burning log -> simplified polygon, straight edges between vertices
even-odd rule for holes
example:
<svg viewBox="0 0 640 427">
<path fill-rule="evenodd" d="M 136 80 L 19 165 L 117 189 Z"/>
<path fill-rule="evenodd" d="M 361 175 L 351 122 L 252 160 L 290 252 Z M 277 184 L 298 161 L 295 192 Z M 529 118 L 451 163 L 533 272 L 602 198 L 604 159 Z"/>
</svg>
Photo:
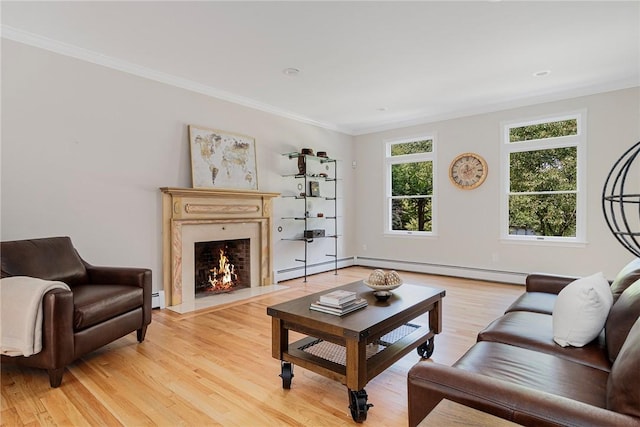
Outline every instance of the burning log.
<svg viewBox="0 0 640 427">
<path fill-rule="evenodd" d="M 230 263 L 229 259 L 225 254 L 223 249 L 220 249 L 218 267 L 215 267 L 209 270 L 209 276 L 208 280 L 209 284 L 207 285 L 206 292 L 223 292 L 231 290 L 234 286 L 238 278 L 237 274 L 235 272 L 235 266 Z"/>
</svg>

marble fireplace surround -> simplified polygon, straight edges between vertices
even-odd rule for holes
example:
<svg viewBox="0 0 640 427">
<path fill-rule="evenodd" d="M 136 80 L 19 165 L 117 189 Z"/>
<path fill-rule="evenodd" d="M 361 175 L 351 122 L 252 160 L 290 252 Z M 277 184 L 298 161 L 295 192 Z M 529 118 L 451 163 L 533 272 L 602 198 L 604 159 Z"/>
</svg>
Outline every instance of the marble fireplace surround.
<svg viewBox="0 0 640 427">
<path fill-rule="evenodd" d="M 272 223 L 272 199 L 280 194 L 251 191 L 207 189 L 194 189 L 162 187 L 163 252 L 163 286 L 168 307 L 192 303 L 195 297 L 193 249 L 194 242 L 249 238 L 251 242 L 251 287 L 265 286 L 273 284 L 273 265 L 271 229 Z"/>
</svg>

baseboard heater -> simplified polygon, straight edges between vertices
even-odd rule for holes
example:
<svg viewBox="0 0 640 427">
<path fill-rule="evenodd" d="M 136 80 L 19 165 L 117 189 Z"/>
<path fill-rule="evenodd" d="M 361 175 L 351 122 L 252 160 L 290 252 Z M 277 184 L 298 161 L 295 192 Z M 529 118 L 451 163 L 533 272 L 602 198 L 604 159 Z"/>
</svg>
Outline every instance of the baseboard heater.
<svg viewBox="0 0 640 427">
<path fill-rule="evenodd" d="M 481 268 L 439 264 L 416 262 L 364 257 L 356 257 L 355 261 L 355 265 L 377 268 L 388 269 L 394 269 L 431 274 L 448 276 L 491 281 L 514 284 L 524 284 L 527 273 L 508 271 L 494 270 Z"/>
<path fill-rule="evenodd" d="M 158 308 L 160 309 L 164 309 L 165 307 L 165 296 L 164 291 L 158 291 L 152 293 L 152 299 L 151 303 L 152 309 Z"/>
<path fill-rule="evenodd" d="M 301 277 L 304 275 L 304 267 L 302 266 L 295 267 L 278 270 L 274 272 L 275 278 L 275 283 L 285 280 Z M 316 263 L 307 265 L 307 274 L 310 275 L 323 272 L 332 271 L 336 263 L 332 260 L 324 262 Z M 338 269 L 348 267 L 353 265 L 354 257 L 346 257 L 337 259 Z"/>
</svg>

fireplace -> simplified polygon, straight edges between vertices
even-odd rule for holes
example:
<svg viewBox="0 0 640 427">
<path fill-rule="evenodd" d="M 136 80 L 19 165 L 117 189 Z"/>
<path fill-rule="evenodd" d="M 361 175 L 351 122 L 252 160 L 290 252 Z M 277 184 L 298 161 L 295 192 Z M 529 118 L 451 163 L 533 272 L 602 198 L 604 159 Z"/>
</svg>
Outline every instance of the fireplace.
<svg viewBox="0 0 640 427">
<path fill-rule="evenodd" d="M 250 267 L 250 239 L 236 239 L 232 240 L 196 242 L 194 243 L 194 276 L 195 298 L 233 291 L 250 286 L 251 282 Z"/>
<path fill-rule="evenodd" d="M 232 263 L 237 287 L 259 287 L 273 284 L 273 263 L 271 235 L 272 219 L 271 200 L 279 194 L 248 191 L 197 189 L 161 188 L 163 207 L 163 284 L 168 307 L 193 304 L 197 295 L 213 295 L 217 292 L 206 287 L 212 268 L 220 269 L 220 250 L 224 252 L 228 262 Z M 224 286 L 218 286 L 218 292 L 223 292 Z"/>
</svg>

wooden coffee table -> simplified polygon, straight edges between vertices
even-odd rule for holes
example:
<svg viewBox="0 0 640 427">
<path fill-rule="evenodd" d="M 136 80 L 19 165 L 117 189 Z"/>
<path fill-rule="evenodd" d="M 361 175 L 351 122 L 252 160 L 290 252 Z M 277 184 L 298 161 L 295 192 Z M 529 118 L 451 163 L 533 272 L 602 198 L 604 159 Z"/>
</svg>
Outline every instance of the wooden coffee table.
<svg viewBox="0 0 640 427">
<path fill-rule="evenodd" d="M 310 310 L 309 306 L 328 290 L 276 305 L 267 308 L 267 314 L 272 317 L 272 357 L 281 360 L 281 375 L 283 388 L 289 389 L 293 376 L 293 363 L 324 376 L 340 381 L 348 387 L 350 413 L 356 422 L 365 421 L 369 407 L 365 384 L 416 347 L 420 356 L 426 358 L 430 357 L 434 349 L 434 336 L 441 332 L 442 324 L 441 300 L 446 295 L 444 290 L 423 286 L 405 284 L 394 290 L 391 298 L 384 302 L 377 301 L 372 292 L 361 280 L 337 288 L 356 292 L 368 301 L 367 307 L 340 317 Z M 303 339 L 289 344 L 289 330 L 306 335 Z M 428 322 L 417 318 L 428 312 Z"/>
</svg>

